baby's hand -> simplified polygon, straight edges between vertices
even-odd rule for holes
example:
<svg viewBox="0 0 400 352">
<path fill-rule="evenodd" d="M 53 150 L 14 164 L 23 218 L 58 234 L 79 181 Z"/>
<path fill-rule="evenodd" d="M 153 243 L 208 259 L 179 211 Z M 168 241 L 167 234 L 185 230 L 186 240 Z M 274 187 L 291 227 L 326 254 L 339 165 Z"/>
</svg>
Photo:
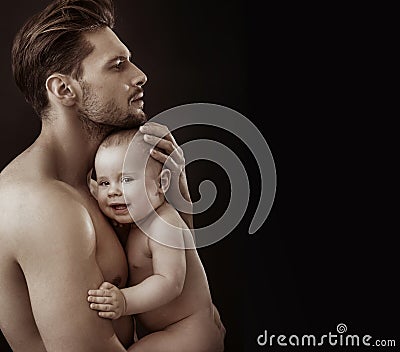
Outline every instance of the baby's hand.
<svg viewBox="0 0 400 352">
<path fill-rule="evenodd" d="M 103 318 L 116 319 L 125 314 L 126 308 L 126 303 L 125 298 L 122 292 L 117 287 L 112 284 L 104 281 L 98 290 L 88 290 L 88 301 L 91 302 L 90 307 L 91 309 L 99 311 L 98 315 Z"/>
</svg>

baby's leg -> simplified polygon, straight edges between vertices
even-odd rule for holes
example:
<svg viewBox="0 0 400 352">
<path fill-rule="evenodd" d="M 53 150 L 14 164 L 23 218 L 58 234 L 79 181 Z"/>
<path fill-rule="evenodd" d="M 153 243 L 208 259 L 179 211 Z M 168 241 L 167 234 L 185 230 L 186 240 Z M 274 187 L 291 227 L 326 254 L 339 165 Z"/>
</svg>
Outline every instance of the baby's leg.
<svg viewBox="0 0 400 352">
<path fill-rule="evenodd" d="M 128 349 L 129 352 L 222 352 L 224 349 L 224 339 L 225 331 L 218 326 L 214 320 L 214 317 L 210 317 L 206 312 L 201 312 L 184 319 L 170 326 L 163 331 L 155 332 L 144 337 Z"/>
</svg>

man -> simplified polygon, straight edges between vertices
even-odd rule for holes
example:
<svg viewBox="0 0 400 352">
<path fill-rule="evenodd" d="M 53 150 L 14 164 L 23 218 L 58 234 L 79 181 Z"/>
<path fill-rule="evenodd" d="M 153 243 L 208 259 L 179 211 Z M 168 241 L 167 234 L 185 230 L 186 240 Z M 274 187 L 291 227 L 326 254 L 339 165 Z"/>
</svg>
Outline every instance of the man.
<svg viewBox="0 0 400 352">
<path fill-rule="evenodd" d="M 113 130 L 138 126 L 146 121 L 142 98 L 147 76 L 130 61 L 130 52 L 112 30 L 114 20 L 111 0 L 56 0 L 26 23 L 15 38 L 12 54 L 13 71 L 16 83 L 42 120 L 42 130 L 37 140 L 2 171 L 0 178 L 0 243 L 0 327 L 13 351 L 123 351 L 133 340 L 133 324 L 129 316 L 112 322 L 100 318 L 88 306 L 86 298 L 89 289 L 97 288 L 104 280 L 122 288 L 126 284 L 128 270 L 123 249 L 113 229 L 100 211 L 87 186 L 87 176 L 91 171 L 96 150 L 103 139 Z M 170 165 L 180 170 L 184 164 L 183 156 L 169 132 L 158 145 L 165 150 L 166 155 L 156 150 L 153 157 L 163 162 L 174 149 L 179 151 Z M 164 126 L 148 123 L 142 132 L 157 137 L 163 136 L 167 130 Z M 179 178 L 179 184 L 185 198 L 190 200 L 184 173 L 174 172 Z M 191 222 L 190 216 L 184 219 Z"/>
</svg>

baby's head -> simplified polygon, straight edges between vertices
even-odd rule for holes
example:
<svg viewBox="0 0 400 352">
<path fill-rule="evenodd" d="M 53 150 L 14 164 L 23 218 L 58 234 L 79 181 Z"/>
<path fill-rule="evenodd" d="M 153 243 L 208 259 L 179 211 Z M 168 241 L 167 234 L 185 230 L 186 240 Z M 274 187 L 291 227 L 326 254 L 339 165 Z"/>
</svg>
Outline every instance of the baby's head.
<svg viewBox="0 0 400 352">
<path fill-rule="evenodd" d="M 100 208 L 105 215 L 120 223 L 126 223 L 137 222 L 144 219 L 156 209 L 165 202 L 164 193 L 168 190 L 170 179 L 170 171 L 162 168 L 162 164 L 150 156 L 151 146 L 143 140 L 143 134 L 136 129 L 117 131 L 107 137 L 100 146 L 95 157 L 95 166 L 97 185 L 96 195 Z"/>
</svg>

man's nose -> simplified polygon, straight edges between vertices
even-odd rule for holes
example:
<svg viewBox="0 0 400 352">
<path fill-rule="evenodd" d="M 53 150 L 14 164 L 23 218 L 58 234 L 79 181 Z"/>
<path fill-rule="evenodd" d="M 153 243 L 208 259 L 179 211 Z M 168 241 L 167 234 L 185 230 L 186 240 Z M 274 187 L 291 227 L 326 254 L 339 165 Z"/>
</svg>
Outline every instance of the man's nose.
<svg viewBox="0 0 400 352">
<path fill-rule="evenodd" d="M 144 85 L 147 81 L 147 78 L 143 71 L 141 71 L 138 67 L 133 64 L 132 65 L 132 70 L 131 85 L 140 87 Z"/>
<path fill-rule="evenodd" d="M 120 196 L 122 195 L 121 187 L 120 184 L 116 183 L 112 184 L 111 184 L 108 190 L 108 195 L 109 197 Z"/>
</svg>

